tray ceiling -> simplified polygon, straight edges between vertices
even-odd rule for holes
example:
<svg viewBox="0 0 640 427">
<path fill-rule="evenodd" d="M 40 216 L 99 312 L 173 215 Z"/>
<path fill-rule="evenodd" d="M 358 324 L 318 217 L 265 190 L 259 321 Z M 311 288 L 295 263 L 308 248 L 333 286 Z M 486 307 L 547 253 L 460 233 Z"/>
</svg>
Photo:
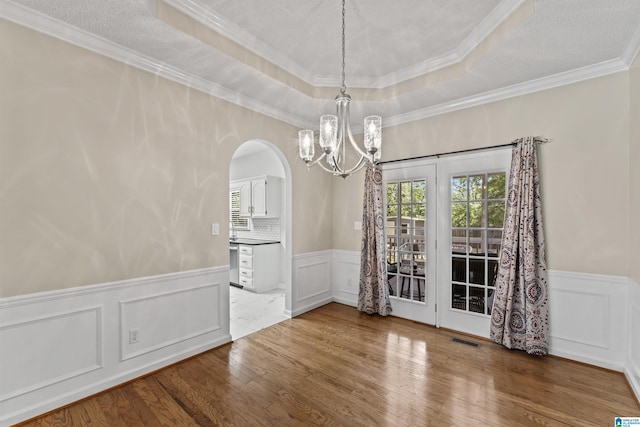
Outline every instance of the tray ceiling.
<svg viewBox="0 0 640 427">
<path fill-rule="evenodd" d="M 352 95 L 352 121 L 357 124 L 365 114 L 381 114 L 386 125 L 397 124 L 482 103 L 565 84 L 627 69 L 640 48 L 640 2 L 633 0 L 404 0 L 393 1 L 346 0 L 346 91 Z M 300 127 L 316 127 L 317 116 L 334 110 L 333 97 L 339 92 L 341 64 L 341 2 L 337 0 L 34 0 L 0 0 L 0 16 L 188 85 Z"/>
</svg>

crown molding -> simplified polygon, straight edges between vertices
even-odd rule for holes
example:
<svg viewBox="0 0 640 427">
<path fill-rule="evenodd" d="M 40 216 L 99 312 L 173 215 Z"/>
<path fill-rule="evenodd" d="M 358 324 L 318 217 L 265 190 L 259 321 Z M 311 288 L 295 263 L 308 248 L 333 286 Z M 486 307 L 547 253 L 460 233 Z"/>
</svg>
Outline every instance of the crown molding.
<svg viewBox="0 0 640 427">
<path fill-rule="evenodd" d="M 381 77 L 352 75 L 349 79 L 350 87 L 382 89 L 461 62 L 473 51 L 523 4 L 532 0 L 503 0 L 497 7 L 493 9 L 457 48 L 452 51 Z M 318 87 L 338 87 L 342 84 L 338 76 L 316 76 L 285 55 L 279 50 L 257 38 L 250 33 L 203 8 L 191 0 L 159 0 L 197 21 L 264 59 L 274 64 L 310 85 Z"/>
<path fill-rule="evenodd" d="M 8 20 L 115 60 L 176 82 L 299 128 L 312 128 L 315 122 L 307 117 L 280 109 L 192 74 L 186 73 L 173 66 L 163 63 L 93 34 L 7 0 L 0 0 L 0 16 Z M 640 49 L 640 27 L 635 33 L 622 58 L 616 59 L 491 91 L 384 118 L 384 127 L 394 126 L 451 112 L 578 82 L 622 71 L 626 71 Z"/>
<path fill-rule="evenodd" d="M 457 48 L 452 51 L 409 67 L 386 75 L 368 82 L 362 87 L 379 88 L 385 88 L 435 71 L 444 68 L 460 63 L 466 58 L 486 39 L 517 10 L 526 2 L 531 0 L 503 0 L 465 39 Z M 356 78 L 356 82 L 358 85 L 361 81 Z M 358 87 L 352 84 L 353 87 Z"/>
<path fill-rule="evenodd" d="M 269 62 L 281 68 L 290 74 L 309 84 L 314 79 L 311 73 L 283 54 L 277 49 L 241 28 L 212 13 L 190 0 L 159 0 L 181 12 L 216 32 Z"/>
<path fill-rule="evenodd" d="M 173 66 L 143 55 L 137 52 L 96 35 L 53 18 L 7 0 L 0 0 L 0 17 L 31 29 L 110 58 L 117 61 L 168 79 L 243 107 L 295 126 L 300 127 L 310 122 L 303 117 L 279 109 L 195 75 L 183 71 Z"/>
<path fill-rule="evenodd" d="M 394 126 L 443 114 L 451 112 L 474 107 L 510 98 L 529 94 L 607 75 L 628 70 L 629 66 L 620 59 L 616 59 L 564 72 L 495 90 L 482 93 L 440 104 L 385 118 L 385 126 Z"/>
</svg>

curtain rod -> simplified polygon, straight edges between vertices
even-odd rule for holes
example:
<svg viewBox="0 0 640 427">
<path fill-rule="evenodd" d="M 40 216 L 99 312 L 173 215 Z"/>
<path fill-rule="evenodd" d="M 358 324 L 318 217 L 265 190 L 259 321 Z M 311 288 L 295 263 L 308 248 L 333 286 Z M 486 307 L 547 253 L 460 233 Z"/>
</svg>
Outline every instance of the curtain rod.
<svg viewBox="0 0 640 427">
<path fill-rule="evenodd" d="M 487 150 L 506 147 L 515 145 L 517 143 L 518 139 L 506 144 L 505 144 L 461 150 L 442 153 L 399 159 L 378 162 L 378 164 L 387 164 L 405 161 L 424 159 L 443 156 L 466 153 L 471 152 Z M 551 141 L 549 138 L 538 136 L 534 137 L 534 141 L 538 144 L 543 144 Z"/>
</svg>

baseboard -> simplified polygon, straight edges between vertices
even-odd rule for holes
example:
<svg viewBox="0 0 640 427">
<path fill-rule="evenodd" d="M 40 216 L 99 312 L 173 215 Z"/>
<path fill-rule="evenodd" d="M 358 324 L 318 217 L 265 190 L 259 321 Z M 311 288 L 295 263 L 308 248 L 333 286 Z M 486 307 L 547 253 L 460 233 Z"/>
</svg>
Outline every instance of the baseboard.
<svg viewBox="0 0 640 427">
<path fill-rule="evenodd" d="M 311 304 L 299 307 L 293 312 L 292 313 L 291 317 L 296 317 L 300 315 L 320 307 L 330 303 L 333 302 L 333 298 L 329 297 L 322 300 L 316 301 Z"/>
<path fill-rule="evenodd" d="M 333 300 L 334 302 L 349 306 L 355 307 L 357 308 L 358 307 L 357 296 L 355 302 L 353 298 L 351 298 L 334 297 Z"/>
<path fill-rule="evenodd" d="M 0 375 L 0 426 L 8 426 L 34 417 L 231 341 L 229 330 L 229 314 L 228 266 L 183 272 L 0 299 Z M 131 330 L 137 331 L 138 341 L 133 343 L 128 336 Z M 188 311 L 190 315 L 186 317 L 181 314 Z"/>
</svg>

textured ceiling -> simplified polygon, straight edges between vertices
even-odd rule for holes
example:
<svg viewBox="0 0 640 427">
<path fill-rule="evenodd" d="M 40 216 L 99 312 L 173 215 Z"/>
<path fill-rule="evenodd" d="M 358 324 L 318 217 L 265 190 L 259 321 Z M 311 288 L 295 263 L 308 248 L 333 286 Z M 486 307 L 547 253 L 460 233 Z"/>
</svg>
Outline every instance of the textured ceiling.
<svg viewBox="0 0 640 427">
<path fill-rule="evenodd" d="M 640 0 L 397 0 L 393 1 L 347 0 L 346 15 L 346 82 L 353 99 L 352 108 L 353 123 L 366 114 L 381 114 L 387 126 L 480 103 L 551 87 L 626 69 L 640 47 Z M 0 14 L 5 18 L 122 60 L 302 127 L 314 125 L 319 114 L 331 111 L 340 81 L 341 1 L 335 0 L 0 0 Z"/>
</svg>

